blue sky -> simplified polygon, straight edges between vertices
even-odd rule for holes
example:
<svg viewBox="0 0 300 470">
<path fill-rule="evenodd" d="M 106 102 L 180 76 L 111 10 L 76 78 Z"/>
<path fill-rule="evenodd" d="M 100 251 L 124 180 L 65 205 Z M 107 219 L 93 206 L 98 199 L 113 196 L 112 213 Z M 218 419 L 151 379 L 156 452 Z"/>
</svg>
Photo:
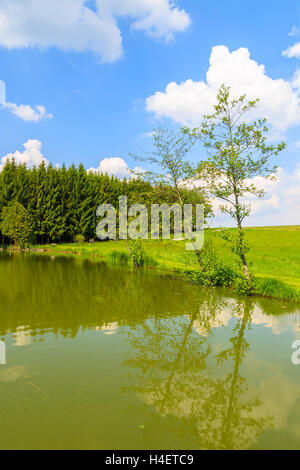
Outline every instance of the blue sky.
<svg viewBox="0 0 300 470">
<path fill-rule="evenodd" d="M 31 0 L 2 0 L 0 4 L 0 79 L 6 83 L 6 104 L 0 110 L 1 139 L 0 158 L 12 153 L 21 158 L 26 142 L 29 161 L 37 161 L 42 156 L 53 163 L 84 163 L 87 168 L 98 167 L 102 159 L 120 157 L 132 168 L 137 164 L 127 155 L 151 149 L 151 138 L 146 135 L 163 121 L 173 128 L 184 122 L 196 122 L 210 98 L 215 83 L 224 77 L 228 83 L 232 77 L 237 93 L 247 80 L 247 89 L 264 97 L 261 113 L 267 115 L 272 125 L 272 138 L 286 138 L 289 148 L 274 162 L 281 167 L 281 181 L 275 186 L 269 187 L 265 203 L 254 208 L 253 224 L 276 223 L 300 223 L 300 167 L 300 112 L 300 78 L 296 75 L 300 65 L 300 29 L 300 1 L 216 0 L 205 2 L 201 0 L 178 0 L 175 6 L 167 0 L 102 0 L 85 2 L 81 0 L 45 0 L 38 2 Z M 196 147 L 190 157 L 195 161 L 203 157 L 202 149 Z M 199 87 L 201 80 L 210 86 L 202 93 Z M 210 57 L 213 65 L 210 70 L 210 83 L 207 76 Z M 166 91 L 166 86 L 175 82 L 175 89 Z M 84 16 L 78 23 L 74 12 Z M 114 170 L 118 172 L 118 165 L 109 160 Z M 259 72 L 259 65 L 265 66 L 265 72 Z M 242 48 L 244 52 L 233 55 Z M 293 206 L 287 211 L 286 204 Z M 192 104 L 185 108 L 184 102 Z"/>
</svg>

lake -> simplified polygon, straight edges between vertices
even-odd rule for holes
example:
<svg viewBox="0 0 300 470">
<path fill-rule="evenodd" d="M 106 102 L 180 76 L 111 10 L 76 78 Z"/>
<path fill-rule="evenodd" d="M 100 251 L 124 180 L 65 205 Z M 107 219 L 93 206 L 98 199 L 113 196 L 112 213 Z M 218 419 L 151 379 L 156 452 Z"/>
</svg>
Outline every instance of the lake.
<svg viewBox="0 0 300 470">
<path fill-rule="evenodd" d="M 269 299 L 238 297 L 228 290 L 206 289 L 188 283 L 174 276 L 162 276 L 150 270 L 131 271 L 125 268 L 77 258 L 2 252 L 0 256 L 0 338 L 6 344 L 6 365 L 0 365 L 0 449 L 7 449 L 221 449 L 300 449 L 300 366 L 292 362 L 292 343 L 300 338 L 300 312 L 296 305 Z"/>
</svg>

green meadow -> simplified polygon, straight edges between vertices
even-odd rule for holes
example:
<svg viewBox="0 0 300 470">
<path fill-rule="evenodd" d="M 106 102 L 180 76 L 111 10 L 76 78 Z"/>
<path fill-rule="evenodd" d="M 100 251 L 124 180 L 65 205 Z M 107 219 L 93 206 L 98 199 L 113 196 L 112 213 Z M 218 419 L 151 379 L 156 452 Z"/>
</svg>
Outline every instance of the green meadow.
<svg viewBox="0 0 300 470">
<path fill-rule="evenodd" d="M 280 226 L 276 227 L 269 227 L 249 228 L 245 229 L 250 248 L 248 255 L 247 255 L 252 273 L 255 277 L 262 278 L 272 278 L 283 282 L 300 290 L 300 226 Z M 210 231 L 209 236 L 214 238 L 213 239 L 225 260 L 229 262 L 232 258 L 232 254 L 224 242 L 220 237 L 217 232 Z"/>
<path fill-rule="evenodd" d="M 271 227 L 245 228 L 250 248 L 248 259 L 251 271 L 259 285 L 266 286 L 261 289 L 261 294 L 285 299 L 300 300 L 300 226 L 279 226 Z M 144 249 L 150 260 L 149 267 L 164 271 L 184 273 L 187 266 L 185 256 L 185 242 L 172 240 L 156 241 L 150 240 L 144 242 Z M 108 241 L 96 243 L 43 245 L 36 248 L 55 253 L 77 255 L 89 258 L 97 258 L 109 261 L 121 259 L 115 253 L 127 253 L 126 241 Z M 206 229 L 205 234 L 206 240 L 211 239 L 217 252 L 226 263 L 237 268 L 237 258 L 223 240 L 218 229 Z M 227 229 L 234 232 L 234 229 Z"/>
</svg>

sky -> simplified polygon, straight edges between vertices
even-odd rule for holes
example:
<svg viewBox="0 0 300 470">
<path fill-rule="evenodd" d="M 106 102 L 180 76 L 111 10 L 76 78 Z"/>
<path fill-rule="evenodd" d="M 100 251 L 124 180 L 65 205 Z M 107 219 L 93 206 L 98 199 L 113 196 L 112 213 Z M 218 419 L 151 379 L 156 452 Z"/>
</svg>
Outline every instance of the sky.
<svg viewBox="0 0 300 470">
<path fill-rule="evenodd" d="M 134 169 L 137 164 L 129 154 L 152 150 L 152 130 L 163 123 L 175 129 L 183 124 L 200 125 L 202 115 L 211 110 L 219 86 L 224 82 L 232 87 L 232 93 L 237 96 L 246 93 L 249 98 L 260 98 L 258 116 L 267 118 L 270 126 L 270 139 L 275 143 L 283 138 L 288 144 L 287 150 L 271 161 L 279 167 L 278 181 L 266 183 L 258 178 L 256 182 L 267 191 L 264 200 L 250 200 L 253 210 L 247 225 L 273 225 L 300 224 L 300 0 L 242 0 L 213 0 L 209 2 L 200 0 L 0 0 L 0 86 L 0 123 L 1 127 L 0 166 L 13 155 L 30 166 L 44 160 L 56 164 L 84 163 L 86 168 L 93 168 L 122 177 L 129 176 L 129 168 Z M 195 163 L 205 158 L 203 149 L 195 146 L 189 158 Z M 227 216 L 217 215 L 213 225 L 232 225 Z"/>
</svg>

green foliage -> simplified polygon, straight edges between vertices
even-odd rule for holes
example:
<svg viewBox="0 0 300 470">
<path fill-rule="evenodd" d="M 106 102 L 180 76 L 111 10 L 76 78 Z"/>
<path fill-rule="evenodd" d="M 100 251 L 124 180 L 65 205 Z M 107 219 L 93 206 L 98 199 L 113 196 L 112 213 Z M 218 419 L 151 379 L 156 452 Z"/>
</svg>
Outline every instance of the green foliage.
<svg viewBox="0 0 300 470">
<path fill-rule="evenodd" d="M 232 267 L 225 264 L 219 257 L 210 240 L 205 242 L 205 244 L 201 252 L 201 264 L 200 266 L 195 253 L 191 252 L 186 254 L 186 272 L 189 280 L 199 283 L 206 286 L 217 286 L 232 287 L 237 277 L 236 273 Z"/>
<path fill-rule="evenodd" d="M 177 203 L 181 205 L 191 203 L 205 205 L 205 212 L 206 216 L 212 214 L 211 206 L 206 197 L 204 191 L 199 188 L 195 191 L 187 188 L 191 188 L 191 177 L 195 174 L 195 169 L 191 163 L 187 160 L 188 153 L 194 145 L 196 138 L 189 134 L 180 132 L 170 131 L 165 127 L 160 127 L 153 130 L 153 144 L 154 150 L 151 152 L 145 152 L 143 157 L 132 155 L 135 159 L 155 166 L 158 172 L 153 171 L 149 171 L 139 174 L 143 179 L 152 183 L 154 187 L 154 201 L 151 203 L 157 203 L 161 200 L 161 196 L 157 201 L 157 196 L 163 195 L 163 203 Z"/>
<path fill-rule="evenodd" d="M 130 254 L 131 257 L 135 267 L 143 267 L 145 264 L 146 254 L 141 240 L 128 240 L 128 247 Z"/>
<path fill-rule="evenodd" d="M 201 141 L 208 152 L 209 156 L 207 161 L 200 163 L 196 176 L 200 179 L 204 178 L 211 193 L 222 200 L 224 204 L 220 209 L 230 215 L 237 221 L 241 221 L 250 214 L 250 208 L 239 200 L 244 196 L 251 194 L 260 198 L 264 195 L 264 191 L 257 188 L 251 180 L 258 175 L 267 178 L 272 178 L 276 168 L 269 165 L 269 158 L 285 149 L 286 145 L 283 141 L 275 146 L 268 143 L 268 129 L 265 119 L 253 120 L 245 118 L 255 109 L 259 100 L 247 101 L 245 95 L 235 100 L 231 99 L 229 87 L 222 85 L 218 93 L 215 111 L 212 115 L 204 116 L 204 120 L 200 128 L 194 129 L 183 129 L 184 133 L 188 133 Z"/>
<path fill-rule="evenodd" d="M 194 129 L 184 128 L 182 133 L 199 140 L 207 150 L 209 156 L 207 160 L 200 163 L 195 174 L 195 179 L 200 181 L 210 195 L 221 200 L 220 210 L 230 215 L 236 222 L 239 231 L 238 238 L 232 241 L 233 250 L 240 258 L 243 265 L 244 275 L 250 286 L 250 277 L 245 254 L 246 246 L 242 229 L 243 220 L 250 215 L 251 206 L 244 203 L 243 198 L 252 195 L 260 198 L 264 196 L 264 191 L 258 188 L 254 182 L 254 178 L 258 176 L 265 178 L 274 179 L 276 167 L 270 166 L 269 161 L 271 156 L 277 156 L 287 145 L 283 142 L 275 146 L 270 144 L 268 140 L 268 130 L 265 119 L 251 120 L 251 114 L 256 107 L 259 100 L 247 101 L 245 95 L 233 100 L 230 95 L 230 88 L 222 85 L 217 96 L 217 103 L 214 107 L 214 113 L 205 117 L 200 127 Z"/>
<path fill-rule="evenodd" d="M 247 279 L 243 276 L 239 275 L 238 277 L 237 275 L 234 285 L 234 289 L 239 293 L 245 295 L 253 295 L 255 292 L 255 285 L 254 281 L 251 276 Z"/>
<path fill-rule="evenodd" d="M 78 168 L 73 165 L 68 168 L 64 165 L 60 168 L 54 168 L 50 165 L 46 166 L 43 162 L 39 167 L 29 168 L 10 159 L 4 166 L 0 174 L 0 226 L 2 209 L 17 201 L 27 210 L 32 218 L 35 243 L 40 244 L 50 243 L 73 242 L 75 236 L 79 234 L 83 236 L 85 240 L 96 238 L 96 208 L 103 203 L 110 204 L 118 209 L 119 196 L 127 196 L 129 206 L 135 203 L 145 204 L 148 210 L 153 203 L 160 204 L 177 199 L 172 187 L 165 185 L 159 185 L 153 186 L 148 182 L 141 179 L 120 180 L 112 176 L 88 172 L 80 164 Z M 183 196 L 185 201 L 196 200 L 191 191 L 185 190 Z M 203 195 L 199 195 L 197 201 L 206 204 L 206 215 L 210 209 L 203 197 Z"/>
<path fill-rule="evenodd" d="M 143 179 L 153 182 L 156 192 L 164 192 L 164 203 L 170 202 L 179 204 L 183 210 L 184 204 L 202 204 L 204 207 L 204 223 L 208 217 L 212 215 L 212 207 L 205 194 L 204 190 L 199 187 L 191 189 L 191 178 L 195 173 L 196 169 L 193 166 L 187 159 L 187 155 L 195 143 L 197 139 L 194 133 L 169 131 L 166 127 L 160 127 L 153 130 L 153 152 L 144 152 L 144 157 L 132 156 L 136 159 L 154 166 L 159 173 L 152 171 L 147 171 L 140 175 Z M 190 227 L 190 231 L 196 227 L 196 218 L 194 213 L 192 220 L 193 227 Z M 174 234 L 174 220 L 171 218 L 171 229 Z M 153 200 L 156 205 L 159 200 Z M 201 262 L 200 255 L 197 260 Z M 185 229 L 183 221 L 183 231 Z"/>
<path fill-rule="evenodd" d="M 300 300 L 300 294 L 297 290 L 292 287 L 287 285 L 280 281 L 275 279 L 255 279 L 255 293 L 263 296 L 276 298 L 282 300 L 287 300 L 299 302 Z"/>
<path fill-rule="evenodd" d="M 150 267 L 154 267 L 158 266 L 158 261 L 156 261 L 153 257 L 146 255 L 145 254 L 144 261 L 144 266 Z"/>
<path fill-rule="evenodd" d="M 227 242 L 230 247 L 231 251 L 236 255 L 237 255 L 240 260 L 242 260 L 244 255 L 249 252 L 250 248 L 248 243 L 245 237 L 245 231 L 242 229 L 235 233 L 232 233 L 227 230 L 223 229 L 221 229 L 220 234 L 221 238 Z M 251 284 L 250 280 L 250 276 L 246 283 L 247 284 L 249 288 Z"/>
<path fill-rule="evenodd" d="M 32 242 L 33 236 L 33 223 L 32 218 L 29 213 L 19 202 L 15 201 L 8 206 L 2 209 L 2 219 L 1 228 L 3 235 L 7 237 L 14 242 L 14 243 L 21 248 L 25 248 Z"/>
<path fill-rule="evenodd" d="M 137 160 L 151 164 L 161 171 L 159 173 L 148 171 L 140 174 L 143 178 L 156 184 L 162 183 L 166 183 L 174 188 L 180 201 L 180 191 L 181 189 L 179 183 L 184 179 L 192 176 L 194 170 L 191 164 L 186 159 L 186 157 L 191 148 L 194 144 L 195 138 L 185 134 L 170 131 L 165 127 L 160 127 L 153 130 L 153 144 L 154 150 L 151 152 L 145 152 L 143 157 L 132 155 Z"/>
<path fill-rule="evenodd" d="M 147 255 L 144 248 L 142 241 L 143 240 L 137 239 L 139 240 L 132 240 L 132 239 L 127 241 L 127 247 L 131 258 L 133 263 L 136 268 L 141 267 L 154 267 L 158 265 L 158 263 L 154 258 Z"/>
<path fill-rule="evenodd" d="M 85 239 L 84 235 L 80 234 L 76 234 L 78 235 L 75 235 L 74 240 L 75 243 L 80 244 L 84 243 Z"/>
<path fill-rule="evenodd" d="M 205 286 L 214 287 L 228 287 L 232 288 L 237 292 L 244 295 L 252 295 L 255 289 L 254 283 L 251 276 L 249 280 L 244 277 L 231 266 L 226 264 L 219 256 L 213 245 L 211 240 L 207 240 L 201 252 L 201 265 L 199 265 L 196 255 L 194 253 L 186 255 L 186 272 L 189 280 L 195 282 L 199 283 Z"/>
<path fill-rule="evenodd" d="M 50 165 L 47 166 L 43 163 L 37 167 L 27 169 L 25 165 L 16 164 L 12 158 L 4 166 L 0 174 L 0 214 L 3 208 L 16 201 L 23 205 L 28 211 L 33 220 L 34 238 L 34 243 L 67 242 L 72 242 L 77 234 L 83 235 L 86 240 L 96 237 L 96 210 L 99 204 L 107 203 L 117 207 L 119 196 L 124 195 L 128 197 L 129 203 L 135 194 L 144 194 L 146 200 L 153 189 L 149 183 L 135 179 L 130 181 L 117 179 L 104 174 L 88 173 L 81 164 L 78 168 L 73 165 L 68 168 L 64 165 L 60 168 L 54 168 Z"/>
<path fill-rule="evenodd" d="M 121 251 L 117 251 L 115 250 L 111 252 L 109 256 L 111 261 L 115 263 L 124 264 L 128 264 L 130 257 L 128 253 Z"/>
<path fill-rule="evenodd" d="M 261 295 L 276 298 L 277 294 L 283 299 L 290 300 L 300 298 L 300 226 L 244 228 L 250 245 L 249 260 L 253 277 L 255 283 L 254 294 L 260 294 L 259 288 L 260 284 L 271 278 L 279 281 L 283 287 L 281 291 L 274 289 L 270 290 L 262 289 Z M 146 253 L 150 261 L 146 262 L 145 266 L 157 266 L 165 271 L 183 273 L 188 270 L 198 272 L 197 260 L 194 259 L 194 253 L 186 253 L 184 241 L 162 240 L 150 240 L 144 243 Z M 94 260 L 110 260 L 110 252 L 115 251 L 127 252 L 125 239 L 117 242 L 111 241 L 103 243 L 84 244 L 79 246 L 70 244 L 44 245 L 42 247 L 56 254 L 72 253 L 85 256 L 83 247 L 86 247 L 86 255 Z M 239 260 L 234 260 L 231 251 L 220 235 L 220 230 L 209 229 L 204 231 L 206 241 L 212 240 L 214 249 L 221 258 L 224 264 L 231 267 L 232 271 L 236 270 L 239 279 L 243 277 L 236 267 Z M 229 229 L 230 232 L 237 233 L 237 229 Z M 296 295 L 291 295 L 290 290 L 296 291 Z M 235 282 L 230 288 L 234 288 Z"/>
</svg>

